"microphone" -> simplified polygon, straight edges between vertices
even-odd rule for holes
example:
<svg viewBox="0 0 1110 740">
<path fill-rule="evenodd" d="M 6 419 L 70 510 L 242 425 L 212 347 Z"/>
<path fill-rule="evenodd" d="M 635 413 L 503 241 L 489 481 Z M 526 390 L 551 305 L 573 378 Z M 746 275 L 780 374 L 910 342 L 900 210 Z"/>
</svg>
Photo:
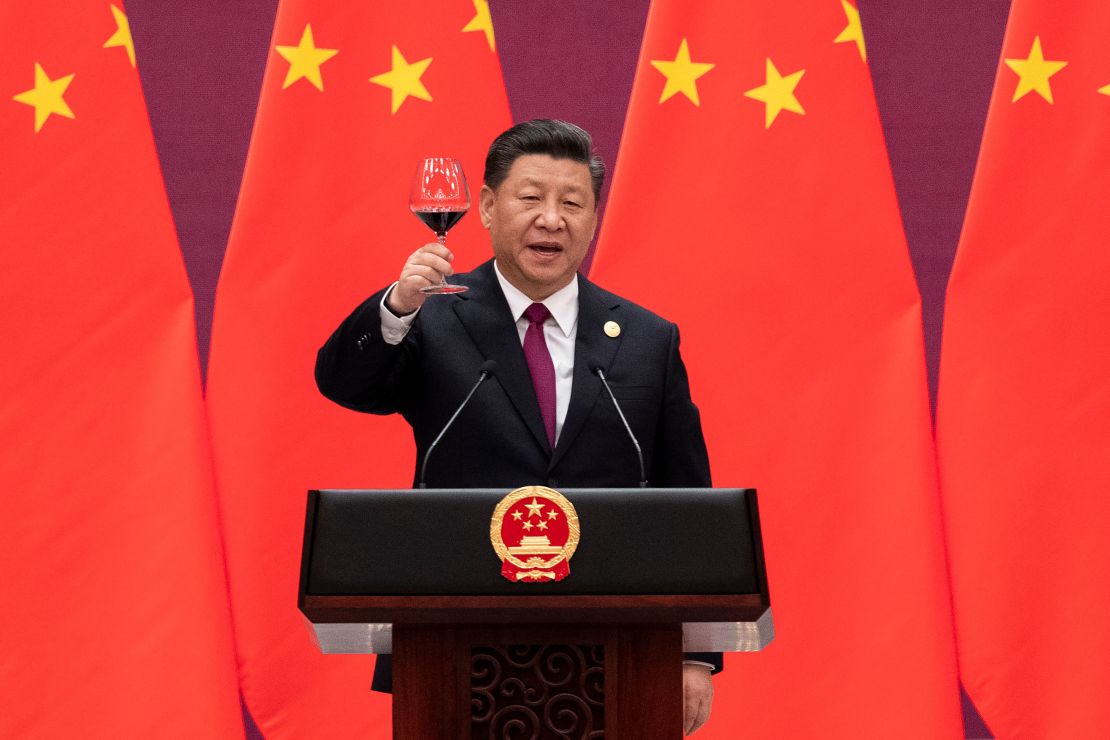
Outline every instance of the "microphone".
<svg viewBox="0 0 1110 740">
<path fill-rule="evenodd" d="M 432 452 L 466 406 L 480 385 L 488 378 L 494 375 L 497 365 L 495 360 L 486 360 L 481 367 L 479 377 L 474 385 L 431 444 L 425 453 L 419 479 L 418 488 L 422 489 L 426 488 L 426 471 Z"/>
<path fill-rule="evenodd" d="M 639 486 L 645 489 L 648 485 L 643 457 L 640 445 L 631 429 L 629 424 L 613 392 L 606 379 L 604 369 L 598 365 L 592 368 L 594 374 L 597 375 L 603 384 L 631 440 L 636 452 L 638 458 L 640 471 L 640 481 Z"/>
</svg>

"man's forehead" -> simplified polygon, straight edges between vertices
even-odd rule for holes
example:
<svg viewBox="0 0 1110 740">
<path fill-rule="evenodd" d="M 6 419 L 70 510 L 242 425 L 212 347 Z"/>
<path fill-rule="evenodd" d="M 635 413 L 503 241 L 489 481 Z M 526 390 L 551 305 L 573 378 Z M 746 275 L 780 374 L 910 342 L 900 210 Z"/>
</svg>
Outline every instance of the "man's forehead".
<svg viewBox="0 0 1110 740">
<path fill-rule="evenodd" d="M 506 181 L 513 181 L 518 184 L 548 185 L 557 184 L 564 187 L 591 189 L 592 183 L 588 165 L 568 158 L 555 158 L 545 154 L 526 154 L 518 157 L 510 167 Z"/>
</svg>

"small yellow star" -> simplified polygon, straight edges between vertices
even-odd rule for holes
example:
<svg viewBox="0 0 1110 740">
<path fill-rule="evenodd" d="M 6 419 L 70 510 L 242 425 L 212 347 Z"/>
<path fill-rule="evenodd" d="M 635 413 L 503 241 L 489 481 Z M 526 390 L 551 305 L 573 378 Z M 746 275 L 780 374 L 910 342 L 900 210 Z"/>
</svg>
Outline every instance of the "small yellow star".
<svg viewBox="0 0 1110 740">
<path fill-rule="evenodd" d="M 766 72 L 766 81 L 764 85 L 752 89 L 745 92 L 745 96 L 765 103 L 765 128 L 769 128 L 781 111 L 787 110 L 804 116 L 805 111 L 796 97 L 794 91 L 806 71 L 803 69 L 783 77 L 776 68 L 771 59 L 767 57 L 765 66 Z"/>
<path fill-rule="evenodd" d="M 423 84 L 420 78 L 434 59 L 428 58 L 409 64 L 395 44 L 392 48 L 392 67 L 390 71 L 370 78 L 371 82 L 391 89 L 391 113 L 395 114 L 406 99 L 410 96 L 427 101 L 432 101 L 432 97 Z"/>
<path fill-rule="evenodd" d="M 124 47 L 132 67 L 136 67 L 136 55 L 127 17 L 122 10 L 113 4 L 110 9 L 117 25 L 117 29 L 109 39 L 103 44 L 103 48 Z"/>
<path fill-rule="evenodd" d="M 512 518 L 515 520 L 519 521 L 521 520 L 523 516 L 523 512 L 519 511 L 520 510 L 516 510 L 512 512 Z"/>
<path fill-rule="evenodd" d="M 484 32 L 491 51 L 495 51 L 495 41 L 493 24 L 488 2 L 488 0 L 472 0 L 476 13 L 475 15 L 462 30 L 462 32 L 469 32 L 480 31 Z"/>
<path fill-rule="evenodd" d="M 548 526 L 548 522 L 546 521 L 541 520 L 538 524 L 538 529 L 542 531 L 547 530 Z"/>
<path fill-rule="evenodd" d="M 1105 86 L 1098 89 L 1098 92 L 1105 95 L 1110 96 L 1110 84 Z"/>
<path fill-rule="evenodd" d="M 847 25 L 834 40 L 834 43 L 856 42 L 857 46 L 862 61 L 866 62 L 866 52 L 862 27 L 859 10 L 853 5 L 846 0 L 841 0 L 841 4 L 847 19 Z"/>
<path fill-rule="evenodd" d="M 1049 79 L 1066 66 L 1068 62 L 1060 61 L 1045 61 L 1043 54 L 1040 38 L 1036 35 L 1028 57 L 1024 59 L 1004 59 L 1006 65 L 1020 77 L 1011 102 L 1015 102 L 1030 92 L 1035 91 L 1046 101 L 1053 105 L 1053 98 Z"/>
<path fill-rule="evenodd" d="M 285 89 L 298 80 L 304 78 L 319 90 L 323 92 L 323 84 L 321 70 L 321 65 L 339 52 L 335 49 L 317 48 L 314 41 L 311 25 L 307 23 L 297 46 L 275 46 L 277 53 L 290 63 L 282 88 Z"/>
<path fill-rule="evenodd" d="M 542 511 L 545 507 L 542 505 L 537 503 L 537 499 L 533 498 L 532 503 L 524 506 L 530 511 L 529 516 L 533 516 L 542 517 Z"/>
<path fill-rule="evenodd" d="M 35 83 L 33 88 L 12 97 L 16 101 L 34 107 L 35 111 L 35 133 L 39 132 L 51 114 L 56 114 L 72 119 L 76 117 L 62 96 L 76 75 L 72 74 L 55 80 L 51 80 L 37 61 L 35 67 Z"/>
<path fill-rule="evenodd" d="M 558 516 L 558 512 L 554 510 L 553 510 L 549 512 L 548 517 L 549 520 L 553 520 L 557 518 Z"/>
<path fill-rule="evenodd" d="M 533 524 L 529 521 L 525 519 L 522 526 L 525 531 L 529 531 L 533 528 Z"/>
<path fill-rule="evenodd" d="M 679 48 L 673 61 L 660 60 L 651 60 L 650 64 L 658 71 L 666 77 L 666 82 L 660 98 L 658 102 L 661 104 L 679 92 L 683 93 L 691 102 L 700 107 L 700 102 L 696 84 L 696 80 L 715 67 L 712 63 L 696 63 L 691 61 L 687 40 L 684 36 L 681 41 Z"/>
</svg>

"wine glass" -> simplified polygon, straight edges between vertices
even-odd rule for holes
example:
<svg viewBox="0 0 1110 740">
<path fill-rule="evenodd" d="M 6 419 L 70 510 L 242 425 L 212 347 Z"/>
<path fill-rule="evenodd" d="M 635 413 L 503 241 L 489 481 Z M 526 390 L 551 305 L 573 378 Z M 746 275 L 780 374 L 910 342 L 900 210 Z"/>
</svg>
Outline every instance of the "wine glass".
<svg viewBox="0 0 1110 740">
<path fill-rule="evenodd" d="M 423 222 L 436 233 L 438 244 L 445 244 L 446 234 L 470 208 L 470 198 L 466 180 L 460 160 L 449 157 L 431 157 L 422 160 L 416 170 L 411 189 L 409 205 L 412 212 Z M 467 291 L 467 286 L 449 284 L 443 276 L 439 285 L 430 285 L 420 290 L 427 294 L 446 294 Z"/>
</svg>

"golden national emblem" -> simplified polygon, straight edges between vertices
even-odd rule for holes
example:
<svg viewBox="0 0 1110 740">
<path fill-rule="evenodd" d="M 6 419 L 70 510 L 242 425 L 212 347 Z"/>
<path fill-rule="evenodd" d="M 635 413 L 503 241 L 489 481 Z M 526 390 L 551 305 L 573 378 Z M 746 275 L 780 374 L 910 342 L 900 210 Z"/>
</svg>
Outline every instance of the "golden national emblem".
<svg viewBox="0 0 1110 740">
<path fill-rule="evenodd" d="M 577 547 L 580 537 L 580 527 L 577 513 L 569 500 L 553 489 L 541 486 L 525 486 L 509 493 L 496 505 L 490 524 L 491 543 L 502 564 L 502 576 L 514 582 L 536 582 L 559 581 L 569 575 L 569 562 Z"/>
</svg>

